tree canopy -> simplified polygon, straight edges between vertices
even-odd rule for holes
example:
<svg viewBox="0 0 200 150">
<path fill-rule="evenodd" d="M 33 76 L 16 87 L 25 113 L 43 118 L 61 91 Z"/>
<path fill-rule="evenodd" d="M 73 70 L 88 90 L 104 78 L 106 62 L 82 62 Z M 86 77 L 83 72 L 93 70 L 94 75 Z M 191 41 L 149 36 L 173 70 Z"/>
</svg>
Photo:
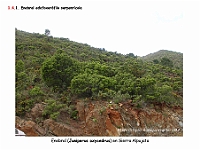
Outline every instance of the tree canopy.
<svg viewBox="0 0 200 150">
<path fill-rule="evenodd" d="M 45 29 L 45 35 L 49 36 L 50 34 L 50 30 L 49 29 Z"/>
<path fill-rule="evenodd" d="M 73 77 L 77 74 L 78 70 L 78 67 L 75 61 L 70 57 L 63 53 L 56 53 L 56 54 L 49 58 L 44 61 L 41 68 L 41 73 L 42 77 L 47 85 L 55 88 L 57 87 L 65 89 L 65 88 L 69 87 L 70 84 Z"/>
</svg>

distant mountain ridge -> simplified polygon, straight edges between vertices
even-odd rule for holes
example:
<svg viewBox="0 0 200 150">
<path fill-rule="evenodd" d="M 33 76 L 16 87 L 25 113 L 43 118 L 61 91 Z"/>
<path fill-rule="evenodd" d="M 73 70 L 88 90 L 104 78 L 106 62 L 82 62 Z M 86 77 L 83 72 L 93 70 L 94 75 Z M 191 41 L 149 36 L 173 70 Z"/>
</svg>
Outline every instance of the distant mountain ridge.
<svg viewBox="0 0 200 150">
<path fill-rule="evenodd" d="M 160 50 L 154 53 L 151 53 L 145 56 L 141 57 L 140 58 L 145 61 L 149 62 L 153 62 L 153 60 L 157 59 L 159 61 L 164 57 L 168 58 L 169 59 L 173 62 L 174 66 L 175 67 L 182 68 L 183 66 L 183 53 L 173 51 L 165 50 Z"/>
</svg>

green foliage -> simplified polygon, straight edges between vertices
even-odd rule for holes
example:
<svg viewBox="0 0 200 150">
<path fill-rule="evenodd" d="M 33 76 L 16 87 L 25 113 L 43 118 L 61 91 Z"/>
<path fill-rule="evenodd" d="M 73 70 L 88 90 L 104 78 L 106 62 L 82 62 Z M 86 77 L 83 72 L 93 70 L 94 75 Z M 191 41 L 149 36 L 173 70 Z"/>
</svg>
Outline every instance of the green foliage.
<svg viewBox="0 0 200 150">
<path fill-rule="evenodd" d="M 118 92 L 114 94 L 113 99 L 113 100 L 115 103 L 119 103 L 124 101 L 132 99 L 131 98 L 131 97 L 128 93 L 122 94 L 119 90 Z"/>
<path fill-rule="evenodd" d="M 162 87 L 158 87 L 159 97 L 158 96 L 158 101 L 162 102 L 171 103 L 175 100 L 173 96 L 172 95 L 172 87 L 167 85 L 163 85 Z"/>
<path fill-rule="evenodd" d="M 93 117 L 91 118 L 93 122 L 97 122 L 97 119 Z"/>
<path fill-rule="evenodd" d="M 173 67 L 177 69 L 181 69 L 182 71 L 183 67 L 183 55 L 182 53 L 166 50 L 160 50 L 160 51 L 153 53 L 147 55 L 143 57 L 141 57 L 141 59 L 148 62 L 152 62 L 156 64 L 160 63 L 160 62 L 162 58 L 166 58 L 170 60 L 171 62 L 172 61 L 172 65 L 170 61 L 169 66 L 170 67 L 172 66 L 173 63 Z"/>
<path fill-rule="evenodd" d="M 16 63 L 16 73 L 19 73 L 24 71 L 25 70 L 25 66 L 23 61 L 22 60 L 18 60 Z"/>
<path fill-rule="evenodd" d="M 129 60 L 120 66 L 119 71 L 122 72 L 130 73 L 131 74 L 138 78 L 142 77 L 145 73 L 145 70 L 143 62 L 139 60 L 136 60 L 132 59 L 134 60 Z"/>
<path fill-rule="evenodd" d="M 45 35 L 48 35 L 46 36 L 50 35 L 50 30 L 49 29 L 45 29 Z"/>
<path fill-rule="evenodd" d="M 156 65 L 157 64 L 159 63 L 158 59 L 154 59 L 153 61 Z"/>
<path fill-rule="evenodd" d="M 103 91 L 100 90 L 97 95 L 97 98 L 101 100 L 103 100 L 112 99 L 114 96 L 116 92 L 113 90 L 107 88 Z M 96 94 L 95 95 L 96 97 Z"/>
<path fill-rule="evenodd" d="M 76 109 L 75 105 L 70 105 L 70 106 L 65 108 L 70 116 L 70 118 L 74 119 L 75 121 L 78 117 L 78 111 Z"/>
<path fill-rule="evenodd" d="M 17 61 L 16 62 L 16 87 L 20 88 L 18 87 L 24 87 L 24 82 L 25 84 L 28 78 L 27 74 L 25 72 L 25 67 L 24 63 L 21 59 Z"/>
<path fill-rule="evenodd" d="M 45 82 L 48 86 L 52 86 L 52 87 L 56 88 L 56 87 L 65 89 L 69 86 L 72 79 L 77 73 L 78 71 L 78 67 L 76 63 L 73 59 L 69 57 L 65 54 L 61 52 L 62 53 L 58 53 L 51 57 L 47 59 L 46 60 L 43 64 L 41 70 L 42 77 Z"/>
<path fill-rule="evenodd" d="M 135 76 L 129 73 L 120 73 L 122 72 L 118 73 L 115 77 L 116 81 L 117 81 L 117 85 L 115 86 L 115 90 L 118 91 L 123 94 L 128 93 L 131 95 L 133 95 L 134 85 L 136 78 L 137 77 L 133 77 Z"/>
<path fill-rule="evenodd" d="M 132 53 L 130 53 L 125 56 L 127 56 L 135 58 L 137 58 L 137 56 Z"/>
<path fill-rule="evenodd" d="M 29 112 L 34 104 L 34 101 L 31 99 L 30 99 L 24 95 L 22 94 L 17 93 L 16 96 L 16 115 L 23 116 L 27 113 L 25 112 Z"/>
<path fill-rule="evenodd" d="M 87 63 L 85 67 L 85 72 L 91 74 L 97 74 L 102 75 L 107 77 L 111 77 L 115 75 L 115 71 L 114 68 L 109 66 L 105 64 L 101 64 L 98 62 L 89 62 L 91 63 Z"/>
<path fill-rule="evenodd" d="M 36 96 L 43 95 L 45 94 L 41 91 L 40 87 L 35 86 L 37 87 L 32 88 L 29 93 L 31 97 L 32 96 Z"/>
<path fill-rule="evenodd" d="M 175 81 L 173 84 L 173 89 L 176 91 L 178 91 L 183 88 L 182 82 L 180 81 Z"/>
<path fill-rule="evenodd" d="M 110 90 L 114 89 L 114 85 L 116 84 L 116 80 L 115 80 L 111 78 L 96 74 L 89 74 L 85 73 L 83 74 L 79 74 L 79 75 L 74 77 L 71 82 L 71 89 L 74 94 L 77 94 L 81 96 L 89 96 L 89 97 L 93 96 L 97 96 L 99 91 L 106 92 L 107 92 L 109 88 Z"/>
<path fill-rule="evenodd" d="M 60 103 L 53 99 L 49 99 L 44 101 L 47 103 L 44 110 L 42 114 L 45 118 L 49 118 L 50 117 L 52 119 L 56 120 L 59 114 L 59 110 L 65 106 L 64 104 L 60 104 Z"/>
<path fill-rule="evenodd" d="M 29 77 L 28 76 L 25 71 L 21 71 L 23 72 L 16 72 L 16 81 L 15 79 L 16 83 L 15 81 L 16 91 L 18 90 L 22 90 L 26 89 L 28 82 Z"/>
<path fill-rule="evenodd" d="M 173 67 L 173 62 L 169 59 L 165 57 L 163 57 L 160 62 L 160 64 L 164 66 Z"/>
<path fill-rule="evenodd" d="M 20 72 L 16 74 L 16 78 L 17 76 L 16 81 L 18 81 L 19 84 L 20 80 L 22 82 L 26 82 L 26 81 L 28 77 L 26 73 L 24 72 Z"/>
<path fill-rule="evenodd" d="M 50 113 L 50 118 L 54 120 L 56 120 L 59 114 L 59 112 L 55 112 L 51 114 Z"/>
</svg>

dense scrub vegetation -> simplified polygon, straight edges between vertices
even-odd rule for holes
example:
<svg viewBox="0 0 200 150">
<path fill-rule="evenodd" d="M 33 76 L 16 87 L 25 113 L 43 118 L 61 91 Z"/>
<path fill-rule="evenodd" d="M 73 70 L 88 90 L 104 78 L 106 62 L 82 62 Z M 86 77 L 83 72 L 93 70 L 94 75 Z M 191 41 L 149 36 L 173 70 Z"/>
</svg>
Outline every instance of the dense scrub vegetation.
<svg viewBox="0 0 200 150">
<path fill-rule="evenodd" d="M 149 104 L 161 103 L 165 103 L 168 105 L 177 105 L 182 106 L 183 98 L 183 69 L 173 68 L 173 62 L 168 59 L 160 60 L 162 61 L 145 62 L 133 54 L 124 55 L 114 52 L 109 52 L 103 48 L 95 48 L 87 44 L 84 44 L 71 41 L 67 38 L 60 38 L 49 36 L 46 34 L 42 35 L 37 33 L 29 33 L 22 31 L 16 29 L 16 97 L 16 115 L 22 116 L 32 108 L 34 104 L 42 102 L 46 104 L 45 112 L 43 114 L 43 118 L 49 118 L 56 119 L 59 114 L 59 111 L 63 110 L 68 111 L 69 115 L 75 120 L 77 112 L 74 107 L 75 99 L 92 100 L 113 101 L 117 103 L 128 100 L 130 100 L 139 107 L 143 107 Z"/>
</svg>

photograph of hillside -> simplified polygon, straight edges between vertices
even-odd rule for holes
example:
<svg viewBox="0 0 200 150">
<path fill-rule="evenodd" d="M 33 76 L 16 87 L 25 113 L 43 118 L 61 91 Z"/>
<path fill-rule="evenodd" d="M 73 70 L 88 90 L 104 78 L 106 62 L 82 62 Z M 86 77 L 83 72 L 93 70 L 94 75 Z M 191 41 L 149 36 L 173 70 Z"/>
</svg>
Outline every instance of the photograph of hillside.
<svg viewBox="0 0 200 150">
<path fill-rule="evenodd" d="M 168 136 L 183 136 L 183 54 L 178 52 L 173 52 L 169 50 L 163 50 L 141 57 L 137 56 L 134 52 L 127 54 L 123 54 L 106 50 L 102 44 L 101 48 L 94 47 L 88 43 L 81 43 L 73 41 L 66 37 L 54 37 L 50 35 L 51 29 L 44 29 L 44 34 L 26 32 L 16 28 L 15 33 L 15 128 L 23 132 L 27 136 Z"/>
</svg>

